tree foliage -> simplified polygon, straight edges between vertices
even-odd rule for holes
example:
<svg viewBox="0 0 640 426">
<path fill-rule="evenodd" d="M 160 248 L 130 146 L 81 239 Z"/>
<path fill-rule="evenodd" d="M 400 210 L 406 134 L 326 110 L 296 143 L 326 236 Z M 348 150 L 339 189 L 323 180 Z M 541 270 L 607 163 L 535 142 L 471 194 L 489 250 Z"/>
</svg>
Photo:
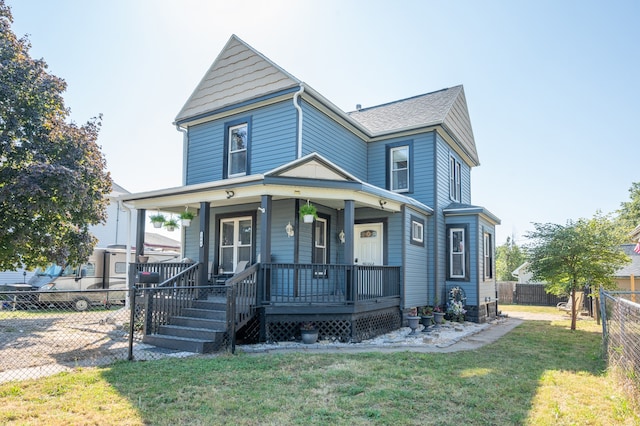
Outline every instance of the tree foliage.
<svg viewBox="0 0 640 426">
<path fill-rule="evenodd" d="M 509 236 L 504 244 L 498 247 L 496 251 L 496 265 L 497 279 L 500 281 L 513 281 L 514 279 L 512 272 L 525 262 L 526 258 L 523 252 Z"/>
<path fill-rule="evenodd" d="M 640 225 L 640 182 L 634 182 L 629 190 L 630 196 L 630 201 L 622 202 L 619 210 L 617 211 L 616 224 L 620 229 L 621 232 L 628 234 L 632 232 L 636 227 Z"/>
<path fill-rule="evenodd" d="M 93 249 L 96 240 L 89 232 L 89 226 L 105 222 L 107 201 L 105 195 L 111 191 L 111 180 L 106 168 L 106 163 L 97 143 L 100 119 L 95 118 L 81 126 L 67 120 L 70 113 L 64 104 L 62 94 L 66 88 L 66 82 L 47 72 L 47 65 L 42 59 L 34 60 L 29 56 L 30 43 L 26 37 L 17 38 L 10 28 L 13 20 L 10 8 L 0 1 L 0 270 L 17 268 L 23 265 L 29 268 L 53 262 L 61 264 L 85 260 Z"/>
<path fill-rule="evenodd" d="M 546 291 L 555 295 L 571 297 L 572 307 L 572 318 L 571 329 L 576 330 L 576 291 L 580 291 L 586 286 L 600 286 L 606 288 L 615 288 L 614 272 L 630 260 L 624 253 L 620 246 L 623 238 L 609 218 L 597 215 L 590 220 L 580 219 L 576 222 L 568 221 L 565 226 L 550 223 L 544 224 L 534 223 L 535 230 L 527 234 L 531 242 L 526 248 L 534 280 L 546 282 Z"/>
</svg>

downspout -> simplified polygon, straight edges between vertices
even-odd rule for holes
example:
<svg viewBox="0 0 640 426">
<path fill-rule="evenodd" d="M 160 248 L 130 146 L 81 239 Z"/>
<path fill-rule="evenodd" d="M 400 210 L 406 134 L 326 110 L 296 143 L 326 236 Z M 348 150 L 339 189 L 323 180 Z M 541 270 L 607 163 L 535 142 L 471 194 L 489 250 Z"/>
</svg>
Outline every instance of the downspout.
<svg viewBox="0 0 640 426">
<path fill-rule="evenodd" d="M 300 86 L 300 90 L 294 94 L 293 99 L 293 104 L 296 109 L 298 113 L 297 136 L 297 158 L 302 158 L 302 129 L 303 113 L 302 109 L 300 105 L 298 105 L 298 100 L 299 96 L 303 94 L 304 90 L 304 86 L 301 82 Z"/>
<path fill-rule="evenodd" d="M 182 184 L 186 186 L 186 173 L 187 169 L 186 164 L 188 152 L 188 130 L 181 128 L 177 123 L 175 126 L 178 131 L 182 133 L 183 133 L 183 156 L 182 179 Z"/>
</svg>

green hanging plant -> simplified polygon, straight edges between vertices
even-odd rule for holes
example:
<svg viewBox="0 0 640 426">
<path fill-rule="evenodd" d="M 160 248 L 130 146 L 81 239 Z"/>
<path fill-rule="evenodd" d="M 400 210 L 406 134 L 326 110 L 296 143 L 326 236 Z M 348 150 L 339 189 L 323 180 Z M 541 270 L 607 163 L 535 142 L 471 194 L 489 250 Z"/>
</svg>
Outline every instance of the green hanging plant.
<svg viewBox="0 0 640 426">
<path fill-rule="evenodd" d="M 317 214 L 317 210 L 315 206 L 307 201 L 307 204 L 302 204 L 304 205 L 300 206 L 299 213 L 301 218 L 302 218 L 309 215 L 314 217 L 314 220 L 318 218 Z"/>
</svg>

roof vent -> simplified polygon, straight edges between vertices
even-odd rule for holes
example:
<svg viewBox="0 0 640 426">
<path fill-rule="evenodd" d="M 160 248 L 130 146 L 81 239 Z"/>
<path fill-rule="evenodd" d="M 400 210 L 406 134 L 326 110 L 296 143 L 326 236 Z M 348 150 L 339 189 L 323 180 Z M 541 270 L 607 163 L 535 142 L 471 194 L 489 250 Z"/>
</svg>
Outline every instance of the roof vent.
<svg viewBox="0 0 640 426">
<path fill-rule="evenodd" d="M 356 104 L 356 110 L 361 110 L 362 106 L 361 104 Z"/>
</svg>

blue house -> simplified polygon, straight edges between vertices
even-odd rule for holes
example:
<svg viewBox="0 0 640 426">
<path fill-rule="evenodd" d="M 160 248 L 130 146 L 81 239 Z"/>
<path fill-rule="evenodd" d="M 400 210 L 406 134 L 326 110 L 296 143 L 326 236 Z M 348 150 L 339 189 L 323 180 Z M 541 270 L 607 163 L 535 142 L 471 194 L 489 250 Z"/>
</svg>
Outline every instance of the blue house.
<svg viewBox="0 0 640 426">
<path fill-rule="evenodd" d="M 235 36 L 231 37 L 178 114 L 174 123 L 184 138 L 184 186 L 123 196 L 123 203 L 139 211 L 137 248 L 143 246 L 146 210 L 179 213 L 185 210 L 198 213 L 192 225 L 183 228 L 183 254 L 199 264 L 198 284 L 227 283 L 250 276 L 257 289 L 250 295 L 251 317 L 238 326 L 252 327 L 256 339 L 287 340 L 302 321 L 312 321 L 320 327 L 320 335 L 359 340 L 400 327 L 405 313 L 412 307 L 446 303 L 453 287 L 464 290 L 468 321 L 483 322 L 496 315 L 495 228 L 501 221 L 485 208 L 471 204 L 471 168 L 480 165 L 462 85 L 372 107 L 343 112 L 320 94 Z M 299 213 L 304 206 L 315 206 L 316 214 L 308 224 Z"/>
</svg>

